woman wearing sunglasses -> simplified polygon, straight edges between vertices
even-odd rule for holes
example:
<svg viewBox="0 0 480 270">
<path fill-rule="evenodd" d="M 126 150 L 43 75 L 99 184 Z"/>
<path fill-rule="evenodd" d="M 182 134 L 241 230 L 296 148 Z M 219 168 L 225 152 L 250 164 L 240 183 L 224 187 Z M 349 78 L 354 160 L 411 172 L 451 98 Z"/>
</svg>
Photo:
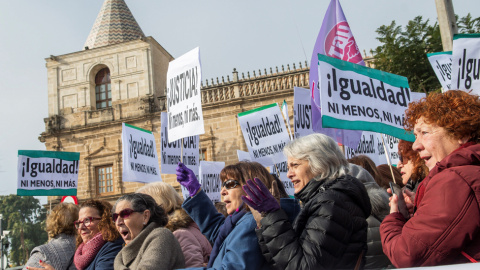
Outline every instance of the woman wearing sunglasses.
<svg viewBox="0 0 480 270">
<path fill-rule="evenodd" d="M 241 196 L 245 194 L 241 187 L 248 179 L 259 178 L 268 188 L 272 188 L 273 178 L 263 166 L 255 162 L 241 162 L 227 166 L 220 172 L 220 178 L 222 182 L 221 194 L 226 205 L 227 212 L 229 216 L 226 218 L 216 210 L 214 205 L 201 187 L 194 173 L 180 162 L 177 168 L 177 181 L 188 190 L 190 197 L 181 205 L 200 228 L 201 232 L 214 244 L 207 267 L 211 269 L 268 269 L 258 244 L 255 232 L 256 222 L 248 207 L 242 203 Z"/>
<path fill-rule="evenodd" d="M 76 269 L 81 270 L 99 270 L 114 269 L 113 265 L 115 257 L 122 248 L 124 242 L 113 224 L 111 216 L 111 210 L 112 206 L 109 202 L 100 200 L 87 200 L 81 204 L 78 216 L 79 219 L 74 222 L 75 227 L 77 231 L 77 237 L 76 241 L 77 247 L 73 260 Z M 56 268 L 44 262 L 40 262 L 40 265 L 46 269 L 51 270 Z M 44 268 L 27 268 L 35 270 Z"/>
<path fill-rule="evenodd" d="M 114 211 L 112 215 L 113 220 L 118 231 L 125 242 L 125 247 L 120 251 L 115 259 L 114 266 L 114 270 L 139 269 L 148 269 L 167 270 L 180 268 L 184 267 L 185 261 L 180 245 L 170 230 L 164 227 L 168 223 L 168 218 L 163 208 L 158 205 L 152 197 L 146 194 L 138 193 L 134 193 L 125 195 L 119 198 L 113 207 Z"/>
</svg>

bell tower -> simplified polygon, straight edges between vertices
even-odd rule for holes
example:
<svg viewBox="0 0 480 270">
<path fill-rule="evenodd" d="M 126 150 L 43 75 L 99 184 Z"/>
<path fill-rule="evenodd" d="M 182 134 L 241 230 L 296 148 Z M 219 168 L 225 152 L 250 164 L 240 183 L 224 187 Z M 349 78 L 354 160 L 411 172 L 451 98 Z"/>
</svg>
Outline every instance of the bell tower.
<svg viewBox="0 0 480 270">
<path fill-rule="evenodd" d="M 121 123 L 126 122 L 153 131 L 153 120 L 159 117 L 160 104 L 159 98 L 165 96 L 167 65 L 173 58 L 155 39 L 144 34 L 124 0 L 105 0 L 84 45 L 82 50 L 62 55 L 52 55 L 45 59 L 48 79 L 48 118 L 45 118 L 45 130 L 38 139 L 46 144 L 46 150 L 80 152 L 80 170 L 77 196 L 80 200 L 97 197 L 113 198 L 135 188 L 136 183 L 121 183 Z"/>
</svg>

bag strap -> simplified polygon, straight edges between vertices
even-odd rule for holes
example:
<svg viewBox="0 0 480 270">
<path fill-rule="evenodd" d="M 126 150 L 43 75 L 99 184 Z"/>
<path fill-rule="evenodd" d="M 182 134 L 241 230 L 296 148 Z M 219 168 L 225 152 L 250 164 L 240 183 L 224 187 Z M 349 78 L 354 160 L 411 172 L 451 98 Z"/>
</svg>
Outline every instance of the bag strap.
<svg viewBox="0 0 480 270">
<path fill-rule="evenodd" d="M 461 251 L 461 254 L 473 263 L 477 263 L 477 261 L 466 253 L 467 252 Z"/>
<path fill-rule="evenodd" d="M 365 250 L 362 250 L 357 260 L 357 262 L 355 266 L 354 270 L 359 270 L 361 265 L 362 260 Z"/>
</svg>

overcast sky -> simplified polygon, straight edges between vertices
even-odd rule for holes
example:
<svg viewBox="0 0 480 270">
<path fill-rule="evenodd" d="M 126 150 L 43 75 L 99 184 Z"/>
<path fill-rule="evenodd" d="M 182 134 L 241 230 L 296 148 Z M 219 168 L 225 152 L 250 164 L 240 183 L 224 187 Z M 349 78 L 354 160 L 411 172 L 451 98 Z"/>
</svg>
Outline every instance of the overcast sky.
<svg viewBox="0 0 480 270">
<path fill-rule="evenodd" d="M 240 73 L 267 68 L 295 63 L 309 61 L 329 0 L 245 0 L 239 1 L 217 0 L 199 1 L 125 0 L 145 35 L 154 37 L 172 56 L 177 57 L 195 47 L 200 46 L 203 80 L 230 75 L 235 67 Z M 45 150 L 45 146 L 37 138 L 45 128 L 43 118 L 48 117 L 47 84 L 45 59 L 51 55 L 60 55 L 82 50 L 83 46 L 104 0 L 67 1 L 63 0 L 0 0 L 0 114 L 2 127 L 0 133 L 0 195 L 16 194 L 17 172 L 17 150 Z M 369 51 L 379 45 L 375 30 L 382 25 L 390 24 L 392 20 L 403 26 L 410 20 L 419 15 L 429 19 L 432 25 L 436 20 L 435 0 L 360 0 L 340 0 L 342 6 L 360 50 Z M 479 17 L 478 0 L 453 0 L 455 13 L 462 17 L 471 12 L 473 17 Z M 43 196 L 42 203 L 47 201 Z"/>
</svg>

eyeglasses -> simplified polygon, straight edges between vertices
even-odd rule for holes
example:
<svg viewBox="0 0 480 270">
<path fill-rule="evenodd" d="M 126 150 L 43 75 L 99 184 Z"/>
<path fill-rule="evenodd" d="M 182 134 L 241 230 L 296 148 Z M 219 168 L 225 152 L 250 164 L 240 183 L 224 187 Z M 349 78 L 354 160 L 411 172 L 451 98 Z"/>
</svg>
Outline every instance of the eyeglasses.
<svg viewBox="0 0 480 270">
<path fill-rule="evenodd" d="M 132 214 L 135 212 L 144 212 L 142 211 L 136 211 L 132 209 L 128 208 L 127 208 L 117 213 L 113 213 L 112 215 L 112 219 L 115 223 L 119 216 L 120 217 L 123 219 L 127 218 Z"/>
<path fill-rule="evenodd" d="M 94 220 L 101 220 L 101 218 L 95 217 L 86 217 L 83 221 L 77 220 L 78 221 L 74 221 L 75 228 L 78 229 L 79 229 L 81 224 L 83 223 L 85 226 L 89 226 L 93 221 Z"/>
<path fill-rule="evenodd" d="M 226 181 L 222 183 L 222 187 L 225 187 L 227 190 L 232 189 L 242 184 L 236 180 L 232 179 L 230 179 L 226 180 Z"/>
</svg>

